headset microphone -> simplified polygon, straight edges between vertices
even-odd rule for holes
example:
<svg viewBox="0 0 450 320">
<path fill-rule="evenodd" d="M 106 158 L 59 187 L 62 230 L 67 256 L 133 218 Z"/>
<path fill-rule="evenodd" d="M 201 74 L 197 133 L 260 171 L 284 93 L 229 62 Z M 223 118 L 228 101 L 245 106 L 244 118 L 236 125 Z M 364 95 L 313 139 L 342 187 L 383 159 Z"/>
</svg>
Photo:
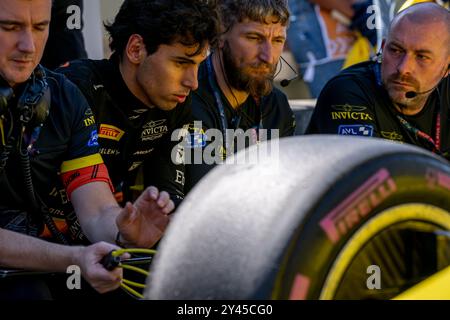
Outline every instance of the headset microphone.
<svg viewBox="0 0 450 320">
<path fill-rule="evenodd" d="M 300 75 L 297 75 L 289 79 L 285 79 L 281 80 L 280 85 L 283 87 L 285 87 L 289 85 L 291 81 L 292 81 L 300 77 Z"/>
<path fill-rule="evenodd" d="M 280 81 L 280 85 L 283 87 L 285 87 L 289 85 L 291 81 L 292 81 L 300 77 L 300 76 L 297 72 L 283 57 L 284 56 L 280 56 L 281 61 L 282 61 L 287 64 L 290 69 L 295 73 L 295 76 L 289 79 L 284 79 Z"/>
<path fill-rule="evenodd" d="M 421 92 L 409 91 L 405 93 L 405 97 L 408 99 L 411 99 L 416 97 L 419 95 L 425 94 L 434 90 L 438 87 L 441 82 L 446 76 L 446 74 L 444 74 L 444 75 L 437 85 L 432 88 L 429 90 Z M 447 68 L 448 71 L 450 69 L 450 65 L 448 65 Z"/>
<path fill-rule="evenodd" d="M 438 87 L 436 86 L 434 87 L 429 90 L 421 92 L 409 91 L 405 93 L 405 97 L 408 99 L 411 99 L 417 97 L 419 95 L 425 94 L 434 90 Z"/>
</svg>

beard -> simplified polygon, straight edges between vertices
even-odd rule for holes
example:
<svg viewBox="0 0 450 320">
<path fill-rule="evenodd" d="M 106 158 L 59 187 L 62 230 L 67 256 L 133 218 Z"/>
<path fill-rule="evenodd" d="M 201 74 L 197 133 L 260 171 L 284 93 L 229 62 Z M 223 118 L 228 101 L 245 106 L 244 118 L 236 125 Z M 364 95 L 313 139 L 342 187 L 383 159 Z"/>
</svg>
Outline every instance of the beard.
<svg viewBox="0 0 450 320">
<path fill-rule="evenodd" d="M 406 92 L 411 91 L 415 92 L 419 92 L 418 88 L 420 87 L 419 82 L 415 78 L 407 76 L 403 76 L 397 73 L 395 73 L 387 78 L 384 82 L 384 85 L 391 99 L 394 103 L 404 107 L 410 107 L 415 105 L 424 98 L 420 95 L 415 96 L 417 97 L 411 98 L 406 98 Z M 395 88 L 394 82 L 399 82 L 409 84 L 411 87 L 411 89 L 406 91 L 400 90 Z"/>
<path fill-rule="evenodd" d="M 275 65 L 263 62 L 251 64 L 247 66 L 242 66 L 233 59 L 233 54 L 228 41 L 225 41 L 222 51 L 223 63 L 225 76 L 228 81 L 230 86 L 238 90 L 248 92 L 252 97 L 266 96 L 273 90 L 273 82 L 275 71 Z"/>
</svg>

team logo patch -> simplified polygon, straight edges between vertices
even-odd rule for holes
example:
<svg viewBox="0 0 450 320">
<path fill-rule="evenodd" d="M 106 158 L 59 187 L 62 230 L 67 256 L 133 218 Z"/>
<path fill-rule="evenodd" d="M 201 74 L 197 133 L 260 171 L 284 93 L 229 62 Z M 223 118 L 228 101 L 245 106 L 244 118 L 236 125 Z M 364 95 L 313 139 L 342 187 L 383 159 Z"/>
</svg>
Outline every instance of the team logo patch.
<svg viewBox="0 0 450 320">
<path fill-rule="evenodd" d="M 83 121 L 85 126 L 88 127 L 95 124 L 95 120 L 94 116 L 89 116 L 89 117 L 84 119 Z"/>
<path fill-rule="evenodd" d="M 93 130 L 91 133 L 90 139 L 89 139 L 88 143 L 88 147 L 90 147 L 99 146 L 98 141 L 98 135 L 97 130 Z"/>
<path fill-rule="evenodd" d="M 206 146 L 207 138 L 206 134 L 205 134 L 197 132 L 189 135 L 185 138 L 187 143 L 187 147 L 190 148 L 201 148 Z"/>
<path fill-rule="evenodd" d="M 143 162 L 133 162 L 133 163 L 129 168 L 128 170 L 129 172 L 134 170 L 138 168 L 142 163 Z"/>
<path fill-rule="evenodd" d="M 367 125 L 340 125 L 338 129 L 338 135 L 342 135 L 366 136 L 371 137 L 373 136 L 373 130 L 374 132 L 373 126 Z"/>
<path fill-rule="evenodd" d="M 386 139 L 397 141 L 401 141 L 403 140 L 403 136 L 400 134 L 394 131 L 390 132 L 385 131 L 381 131 L 381 136 Z"/>
<path fill-rule="evenodd" d="M 105 124 L 101 124 L 100 127 L 100 131 L 98 135 L 98 137 L 111 140 L 120 141 L 125 132 L 122 130 L 114 126 Z"/>
<path fill-rule="evenodd" d="M 361 112 L 366 110 L 368 108 L 364 106 L 354 106 L 349 104 L 345 104 L 343 105 L 332 105 L 331 108 L 337 111 L 344 112 Z"/>
<path fill-rule="evenodd" d="M 141 137 L 142 141 L 150 141 L 158 139 L 168 132 L 168 128 L 166 124 L 165 126 L 166 119 L 160 119 L 162 120 L 151 121 L 146 124 L 143 126 L 143 130 L 141 134 Z"/>
</svg>

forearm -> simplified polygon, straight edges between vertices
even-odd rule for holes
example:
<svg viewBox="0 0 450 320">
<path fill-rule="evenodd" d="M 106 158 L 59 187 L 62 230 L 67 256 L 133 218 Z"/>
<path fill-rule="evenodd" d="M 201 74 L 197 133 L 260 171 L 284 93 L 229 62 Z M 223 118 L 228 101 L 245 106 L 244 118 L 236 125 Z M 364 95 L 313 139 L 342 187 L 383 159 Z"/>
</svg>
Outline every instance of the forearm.
<svg viewBox="0 0 450 320">
<path fill-rule="evenodd" d="M 114 244 L 118 230 L 116 219 L 121 209 L 118 205 L 112 205 L 100 208 L 100 213 L 92 216 L 90 219 L 80 220 L 80 223 L 83 231 L 89 240 L 93 243 L 103 241 Z"/>
<path fill-rule="evenodd" d="M 105 183 L 101 182 L 93 182 L 80 187 L 73 191 L 71 199 L 82 229 L 89 241 L 93 243 L 101 241 L 105 241 L 114 244 L 118 229 L 116 222 L 117 215 L 120 213 L 121 208 L 115 200 L 111 192 Z M 94 194 L 95 202 L 93 198 L 92 198 Z"/>
<path fill-rule="evenodd" d="M 75 247 L 65 246 L 48 242 L 43 240 L 3 229 L 0 229 L 0 265 L 7 267 L 33 270 L 57 272 L 65 272 L 69 265 L 78 265 L 81 254 L 82 247 Z"/>
</svg>

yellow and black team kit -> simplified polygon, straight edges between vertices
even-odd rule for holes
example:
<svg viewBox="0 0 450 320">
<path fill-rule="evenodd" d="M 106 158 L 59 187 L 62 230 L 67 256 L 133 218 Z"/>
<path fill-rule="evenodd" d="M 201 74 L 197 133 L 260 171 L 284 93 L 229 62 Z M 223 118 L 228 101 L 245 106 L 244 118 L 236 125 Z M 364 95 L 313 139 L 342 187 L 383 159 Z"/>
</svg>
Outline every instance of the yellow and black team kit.
<svg viewBox="0 0 450 320">
<path fill-rule="evenodd" d="M 433 90 L 424 107 L 418 114 L 411 116 L 404 115 L 397 111 L 392 103 L 388 94 L 381 83 L 380 64 L 373 61 L 359 64 L 342 71 L 327 83 L 320 95 L 309 125 L 306 131 L 307 134 L 318 134 L 316 133 L 377 137 L 395 141 L 407 143 L 419 146 L 450 159 L 449 153 L 450 149 L 450 120 L 449 116 L 450 100 L 450 83 L 448 77 L 442 79 L 439 85 Z"/>
<path fill-rule="evenodd" d="M 1 160 L 0 183 L 0 227 L 6 229 L 31 235 L 49 238 L 53 236 L 47 228 L 47 224 L 42 220 L 44 214 L 53 219 L 58 229 L 67 236 L 66 241 L 76 243 L 85 242 L 86 239 L 82 232 L 70 201 L 71 192 L 79 186 L 94 181 L 103 181 L 110 184 L 108 174 L 98 150 L 98 142 L 97 129 L 94 124 L 88 122 L 93 113 L 78 88 L 61 75 L 44 69 L 46 75 L 45 80 L 50 90 L 50 95 L 46 107 L 48 114 L 41 124 L 22 125 L 20 120 L 24 115 L 19 113 L 18 101 L 23 95 L 25 85 L 18 88 L 1 115 L 2 136 L 0 146 Z"/>
<path fill-rule="evenodd" d="M 144 179 L 144 185 L 153 185 L 169 193 L 173 201 L 177 204 L 183 199 L 184 167 L 182 163 L 176 161 L 172 161 L 171 154 L 178 141 L 171 141 L 172 132 L 176 129 L 188 124 L 191 120 L 191 113 L 188 101 L 169 111 L 164 111 L 156 107 L 149 108 L 132 94 L 124 82 L 119 69 L 117 57 L 113 56 L 110 60 L 90 60 L 86 59 L 75 61 L 57 70 L 65 75 L 79 87 L 87 99 L 94 113 L 94 117 L 85 121 L 95 123 L 98 129 L 100 152 L 107 167 L 116 192 L 116 198 L 121 202 L 131 200 L 132 194 L 131 187 L 135 185 L 139 170 L 142 166 L 146 167 Z"/>
</svg>

